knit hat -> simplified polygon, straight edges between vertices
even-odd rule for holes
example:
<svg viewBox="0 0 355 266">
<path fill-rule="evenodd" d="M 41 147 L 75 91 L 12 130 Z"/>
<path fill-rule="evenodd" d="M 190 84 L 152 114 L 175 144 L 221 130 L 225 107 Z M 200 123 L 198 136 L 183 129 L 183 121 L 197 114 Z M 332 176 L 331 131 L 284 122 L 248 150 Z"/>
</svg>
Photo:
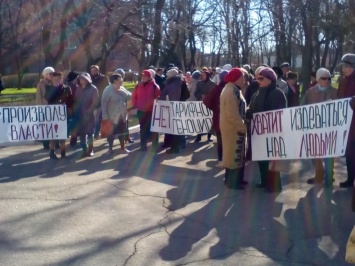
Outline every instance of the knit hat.
<svg viewBox="0 0 355 266">
<path fill-rule="evenodd" d="M 340 65 L 341 63 L 341 65 L 345 64 L 349 65 L 354 68 L 355 68 L 355 54 L 349 53 L 344 55 L 343 56 L 341 59 Z"/>
<path fill-rule="evenodd" d="M 123 79 L 125 76 L 125 71 L 123 69 L 119 68 L 114 71 L 114 72 L 121 75 Z"/>
<path fill-rule="evenodd" d="M 148 70 L 143 70 L 142 75 L 146 76 L 150 78 L 152 78 L 152 73 Z"/>
<path fill-rule="evenodd" d="M 220 81 L 224 81 L 225 76 L 230 72 L 226 70 L 223 70 L 220 74 L 219 72 L 219 77 Z"/>
<path fill-rule="evenodd" d="M 43 69 L 42 74 L 44 76 L 45 76 L 50 73 L 54 73 L 55 71 L 53 67 L 47 67 Z"/>
<path fill-rule="evenodd" d="M 191 77 L 194 79 L 199 80 L 201 75 L 200 71 L 197 70 L 193 72 Z"/>
<path fill-rule="evenodd" d="M 290 67 L 290 64 L 287 62 L 285 62 L 281 64 L 280 67 L 280 68 L 285 67 Z"/>
<path fill-rule="evenodd" d="M 222 70 L 220 70 L 222 69 L 218 67 L 217 66 L 215 70 L 217 74 L 220 74 Z"/>
<path fill-rule="evenodd" d="M 92 82 L 92 81 L 91 77 L 89 73 L 84 72 L 78 77 L 83 78 L 87 81 L 87 82 L 91 84 Z"/>
<path fill-rule="evenodd" d="M 265 67 L 260 70 L 259 75 L 263 76 L 264 77 L 269 79 L 270 80 L 275 82 L 277 80 L 277 76 L 275 72 L 270 68 L 269 67 Z"/>
<path fill-rule="evenodd" d="M 222 68 L 222 70 L 225 70 L 230 71 L 232 69 L 232 65 L 230 64 L 225 64 Z"/>
<path fill-rule="evenodd" d="M 189 71 L 187 71 L 186 74 L 186 76 L 191 76 L 191 72 Z"/>
<path fill-rule="evenodd" d="M 319 68 L 316 73 L 316 78 L 317 82 L 321 77 L 331 77 L 331 75 L 329 71 L 330 70 L 328 70 L 324 68 Z"/>
<path fill-rule="evenodd" d="M 239 78 L 243 76 L 243 73 L 240 68 L 233 68 L 225 75 L 224 80 L 224 81 L 228 83 L 229 82 L 234 82 L 238 80 Z"/>
<path fill-rule="evenodd" d="M 278 78 L 281 78 L 279 77 L 283 76 L 283 73 L 281 67 L 275 66 L 273 67 L 272 68 L 277 75 Z"/>
<path fill-rule="evenodd" d="M 170 69 L 169 72 L 168 70 L 166 74 L 167 78 L 171 78 L 177 76 L 179 74 L 177 70 L 173 68 L 174 69 Z"/>
<path fill-rule="evenodd" d="M 155 70 L 154 70 L 150 68 L 147 70 L 151 72 L 151 77 L 154 78 L 155 78 L 156 73 Z"/>
<path fill-rule="evenodd" d="M 97 65 L 93 65 L 89 68 L 91 69 L 94 68 L 98 70 L 99 70 L 99 66 Z"/>
<path fill-rule="evenodd" d="M 67 81 L 70 82 L 74 81 L 79 75 L 79 74 L 73 71 L 70 71 L 67 76 Z"/>
</svg>

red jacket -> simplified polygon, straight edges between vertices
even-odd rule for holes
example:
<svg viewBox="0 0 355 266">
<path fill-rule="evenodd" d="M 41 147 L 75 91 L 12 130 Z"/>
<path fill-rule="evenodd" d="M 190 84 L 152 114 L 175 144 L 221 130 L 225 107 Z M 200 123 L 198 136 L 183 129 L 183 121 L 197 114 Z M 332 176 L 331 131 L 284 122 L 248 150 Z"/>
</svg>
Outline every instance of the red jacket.
<svg viewBox="0 0 355 266">
<path fill-rule="evenodd" d="M 153 108 L 154 102 L 154 100 L 158 98 L 160 94 L 160 89 L 158 85 L 156 84 L 154 80 L 148 80 L 150 81 L 144 83 L 142 82 L 138 83 L 134 89 L 132 95 L 132 102 L 133 106 L 137 108 L 138 110 L 146 112 L 151 112 Z"/>
<path fill-rule="evenodd" d="M 208 94 L 206 94 L 203 100 L 203 102 L 206 106 L 208 108 L 213 111 L 212 120 L 212 127 L 216 132 L 220 132 L 219 122 L 220 110 L 220 95 L 226 84 L 223 80 L 218 85 L 211 89 Z"/>
<path fill-rule="evenodd" d="M 355 69 L 354 72 L 349 76 L 342 79 L 339 85 L 338 92 L 338 97 L 339 99 L 344 98 L 348 98 L 354 96 L 355 96 Z M 348 143 L 346 153 L 347 156 L 355 156 L 355 150 L 351 148 L 351 143 L 355 144 L 355 115 L 353 115 L 350 127 L 348 139 Z"/>
</svg>

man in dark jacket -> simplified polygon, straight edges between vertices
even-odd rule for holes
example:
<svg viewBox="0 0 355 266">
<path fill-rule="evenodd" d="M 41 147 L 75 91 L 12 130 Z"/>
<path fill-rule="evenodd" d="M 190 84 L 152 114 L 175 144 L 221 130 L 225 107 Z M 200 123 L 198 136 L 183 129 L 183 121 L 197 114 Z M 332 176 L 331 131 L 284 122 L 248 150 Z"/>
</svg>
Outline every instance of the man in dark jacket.
<svg viewBox="0 0 355 266">
<path fill-rule="evenodd" d="M 90 73 L 92 81 L 92 85 L 93 85 L 98 89 L 99 95 L 99 103 L 95 113 L 96 120 L 94 137 L 97 141 L 98 137 L 99 139 L 99 135 L 101 124 L 102 119 L 101 102 L 102 95 L 104 90 L 109 84 L 108 78 L 104 75 L 100 73 L 100 71 L 99 66 L 93 64 L 90 68 Z"/>
<path fill-rule="evenodd" d="M 345 98 L 352 97 L 351 106 L 354 110 L 355 104 L 353 98 L 355 95 L 355 54 L 345 54 L 341 60 L 342 72 L 344 76 L 342 80 L 339 85 L 338 92 L 338 98 L 340 99 Z M 345 155 L 348 175 L 346 181 L 340 183 L 340 187 L 353 187 L 355 176 L 355 115 L 353 115 L 350 127 L 347 145 Z"/>
</svg>

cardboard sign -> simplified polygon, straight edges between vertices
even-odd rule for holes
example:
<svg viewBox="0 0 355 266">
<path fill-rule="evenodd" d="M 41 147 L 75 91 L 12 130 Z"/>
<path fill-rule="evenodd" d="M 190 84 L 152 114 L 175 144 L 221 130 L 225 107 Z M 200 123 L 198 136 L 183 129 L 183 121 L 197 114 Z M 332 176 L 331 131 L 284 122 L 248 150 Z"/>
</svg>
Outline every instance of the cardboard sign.
<svg viewBox="0 0 355 266">
<path fill-rule="evenodd" d="M 212 124 L 212 111 L 205 106 L 202 101 L 190 101 L 186 102 L 172 101 L 165 101 L 159 100 L 154 103 L 151 125 L 151 131 L 155 132 L 166 133 L 176 135 L 194 135 L 203 133 L 207 133 L 211 130 Z"/>
<path fill-rule="evenodd" d="M 65 105 L 41 105 L 39 106 L 30 106 L 8 107 L 0 107 L 0 142 L 32 141 L 41 140 L 67 139 L 67 111 Z"/>
<path fill-rule="evenodd" d="M 297 107 L 283 109 L 267 112 L 255 113 L 252 120 L 251 129 L 252 156 L 253 161 L 281 159 L 303 159 L 316 158 L 339 157 L 345 154 L 349 130 L 352 119 L 353 112 L 349 104 L 350 98 L 345 99 L 336 100 Z"/>
</svg>

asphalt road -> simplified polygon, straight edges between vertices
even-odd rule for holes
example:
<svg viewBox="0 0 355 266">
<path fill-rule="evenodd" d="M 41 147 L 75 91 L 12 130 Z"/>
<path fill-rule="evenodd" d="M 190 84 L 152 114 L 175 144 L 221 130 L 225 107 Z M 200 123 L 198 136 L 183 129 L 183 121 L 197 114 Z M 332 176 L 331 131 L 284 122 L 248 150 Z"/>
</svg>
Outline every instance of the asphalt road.
<svg viewBox="0 0 355 266">
<path fill-rule="evenodd" d="M 80 149 L 68 149 L 68 158 L 55 161 L 48 159 L 48 152 L 43 150 L 38 143 L 25 146 L 0 147 L 0 265 L 306 265 L 345 265 L 345 247 L 349 233 L 354 225 L 354 213 L 350 212 L 351 190 L 339 188 L 338 184 L 346 178 L 346 170 L 343 157 L 336 160 L 334 189 L 327 189 L 307 184 L 305 180 L 313 175 L 313 167 L 309 161 L 293 161 L 290 173 L 282 175 L 283 191 L 279 194 L 270 194 L 254 187 L 259 178 L 256 162 L 247 164 L 246 173 L 249 184 L 245 190 L 239 191 L 229 190 L 223 186 L 223 170 L 216 167 L 216 143 L 208 143 L 205 136 L 198 145 L 190 138 L 186 149 L 178 155 L 143 153 L 138 151 L 139 145 L 137 141 L 127 147 L 133 151 L 128 154 L 120 154 L 116 145 L 114 157 L 104 156 L 108 146 L 104 140 L 95 141 L 95 157 L 80 159 Z"/>
</svg>

